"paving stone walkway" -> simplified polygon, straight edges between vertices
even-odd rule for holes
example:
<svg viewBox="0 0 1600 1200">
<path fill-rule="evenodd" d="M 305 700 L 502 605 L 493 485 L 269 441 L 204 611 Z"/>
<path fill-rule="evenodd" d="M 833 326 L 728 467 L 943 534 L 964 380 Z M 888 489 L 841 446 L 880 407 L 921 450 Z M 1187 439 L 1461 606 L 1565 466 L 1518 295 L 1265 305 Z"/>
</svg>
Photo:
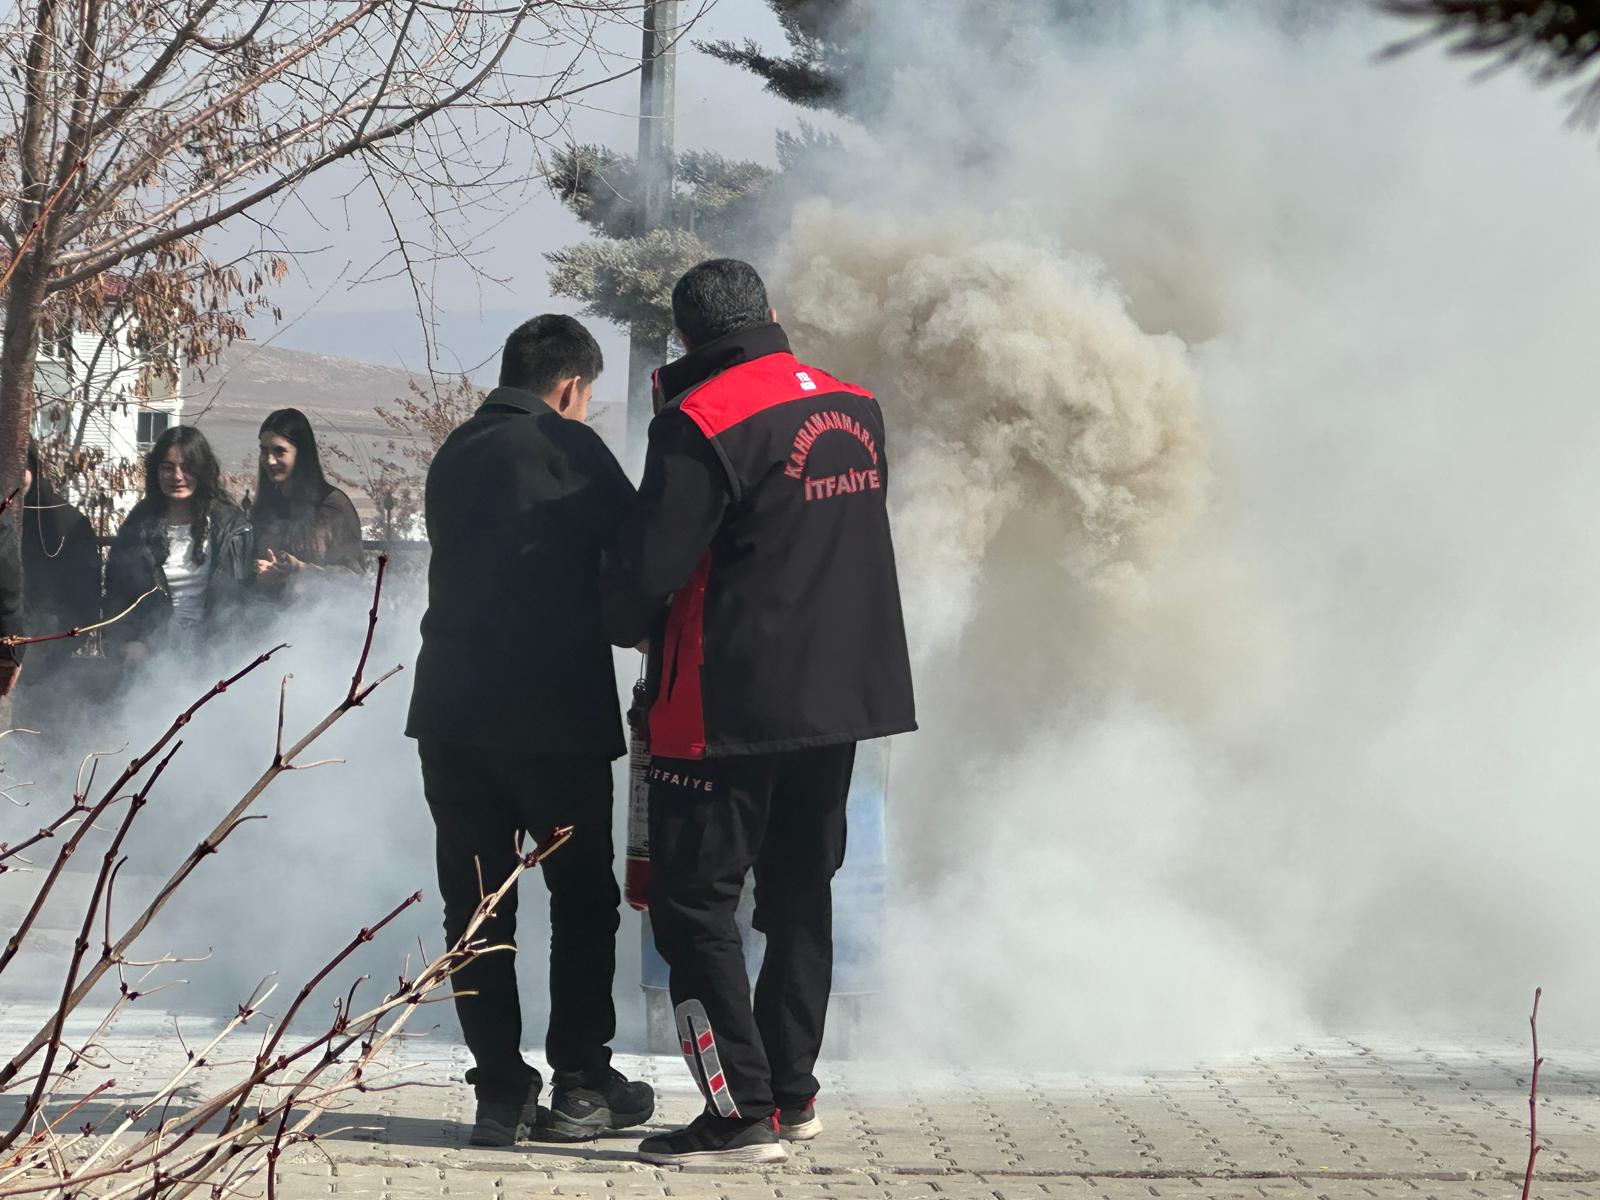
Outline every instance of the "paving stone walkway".
<svg viewBox="0 0 1600 1200">
<path fill-rule="evenodd" d="M 498 1152 L 464 1145 L 472 1098 L 460 1083 L 465 1051 L 435 1036 L 407 1045 L 399 1066 L 412 1086 L 360 1096 L 325 1127 L 316 1147 L 297 1147 L 280 1170 L 282 1200 L 332 1196 L 376 1200 L 513 1196 L 791 1198 L 987 1197 L 1002 1200 L 1030 1197 L 1367 1197 L 1516 1198 L 1527 1156 L 1527 1047 L 1514 1039 L 1461 1039 L 1425 1045 L 1381 1038 L 1327 1039 L 1187 1070 L 1119 1077 L 926 1071 L 906 1076 L 852 1063 L 828 1069 L 820 1110 L 829 1130 L 777 1169 L 662 1170 L 633 1160 L 634 1137 L 614 1137 L 577 1147 L 528 1145 Z M 1600 1052 L 1551 1054 L 1541 1081 L 1540 1129 L 1544 1138 L 1535 1195 L 1600 1198 Z M 126 1097 L 170 1077 L 182 1054 L 168 1019 L 124 1020 L 112 1039 L 119 1093 Z M 680 1061 L 623 1056 L 617 1065 L 656 1084 L 662 1122 L 686 1122 L 700 1107 Z M 34 1013 L 0 1004 L 0 1039 L 8 1043 Z"/>
</svg>

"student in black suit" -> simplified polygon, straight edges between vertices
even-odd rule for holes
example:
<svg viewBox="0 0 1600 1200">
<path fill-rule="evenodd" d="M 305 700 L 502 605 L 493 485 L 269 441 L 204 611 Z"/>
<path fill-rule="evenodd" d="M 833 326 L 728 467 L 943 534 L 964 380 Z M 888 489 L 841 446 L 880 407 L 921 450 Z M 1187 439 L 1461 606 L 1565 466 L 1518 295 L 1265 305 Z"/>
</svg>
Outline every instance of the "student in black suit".
<svg viewBox="0 0 1600 1200">
<path fill-rule="evenodd" d="M 455 976 L 457 1013 L 476 1065 L 468 1074 L 478 1099 L 473 1145 L 510 1145 L 524 1136 L 573 1141 L 644 1122 L 654 1113 L 653 1091 L 611 1069 L 609 1042 L 616 1030 L 612 990 L 620 897 L 613 870 L 611 762 L 625 752 L 611 651 L 601 623 L 598 578 L 601 550 L 631 506 L 635 491 L 603 441 L 584 421 L 603 356 L 592 335 L 572 317 L 545 314 L 522 325 L 506 340 L 498 388 L 446 441 L 430 464 L 424 511 L 432 551 L 427 605 L 407 732 L 418 740 L 425 794 L 433 816 L 446 937 L 455 942 L 485 891 L 496 889 L 515 867 L 514 838 L 541 839 L 559 825 L 576 831 L 540 868 L 551 897 L 550 1008 L 546 1050 L 554 1085 L 547 1114 L 537 1107 L 543 1080 L 520 1054 L 521 1015 L 512 953 L 483 954 Z M 513 942 L 516 908 L 513 892 L 478 932 L 491 946 Z"/>
</svg>

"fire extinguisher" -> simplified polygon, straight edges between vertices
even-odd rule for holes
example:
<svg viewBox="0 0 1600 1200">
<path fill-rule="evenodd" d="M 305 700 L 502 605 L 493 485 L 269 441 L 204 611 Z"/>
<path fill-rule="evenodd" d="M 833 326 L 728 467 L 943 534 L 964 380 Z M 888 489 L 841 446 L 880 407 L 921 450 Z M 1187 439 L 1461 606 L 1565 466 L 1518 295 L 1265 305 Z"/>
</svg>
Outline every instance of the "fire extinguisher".
<svg viewBox="0 0 1600 1200">
<path fill-rule="evenodd" d="M 629 755 L 629 800 L 625 863 L 624 896 L 630 907 L 641 912 L 648 908 L 647 893 L 649 879 L 648 772 L 650 757 L 648 722 L 649 697 L 646 682 L 642 677 L 634 686 L 631 706 L 627 715 L 630 732 Z"/>
</svg>

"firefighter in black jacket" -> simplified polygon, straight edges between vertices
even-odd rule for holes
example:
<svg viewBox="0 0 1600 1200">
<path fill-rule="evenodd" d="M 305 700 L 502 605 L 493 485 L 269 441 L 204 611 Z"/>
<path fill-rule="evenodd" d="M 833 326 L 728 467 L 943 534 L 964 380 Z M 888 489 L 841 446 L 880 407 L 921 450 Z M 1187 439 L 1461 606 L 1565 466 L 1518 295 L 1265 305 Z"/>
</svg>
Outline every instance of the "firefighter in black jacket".
<svg viewBox="0 0 1600 1200">
<path fill-rule="evenodd" d="M 598 577 L 602 547 L 632 503 L 635 491 L 603 442 L 583 421 L 603 357 L 592 335 L 570 316 L 545 315 L 523 324 L 506 341 L 498 386 L 471 418 L 451 433 L 431 462 L 426 484 L 425 517 L 431 548 L 428 594 L 407 733 L 418 740 L 425 794 L 436 826 L 436 857 L 448 942 L 460 938 L 483 893 L 497 889 L 516 866 L 515 837 L 542 839 L 560 825 L 575 832 L 540 868 L 550 894 L 550 1010 L 545 1048 L 554 1084 L 548 1112 L 538 1106 L 542 1077 L 520 1055 L 521 1015 L 513 954 L 501 951 L 478 956 L 454 977 L 457 1013 L 476 1066 L 466 1076 L 477 1092 L 474 1145 L 509 1145 L 523 1137 L 577 1141 L 648 1120 L 655 1106 L 650 1086 L 626 1080 L 609 1065 L 615 1026 L 612 989 L 620 894 L 613 870 L 611 762 L 625 751 L 611 653 L 600 621 Z M 477 933 L 490 946 L 514 944 L 517 904 L 513 890 Z"/>
<path fill-rule="evenodd" d="M 651 1162 L 782 1161 L 781 1138 L 800 1140 L 819 1133 L 814 1067 L 822 1038 L 832 971 L 831 879 L 844 859 L 846 801 L 857 742 L 915 729 L 911 680 L 886 503 L 888 469 L 882 412 L 871 394 L 794 358 L 755 270 L 743 262 L 713 259 L 690 270 L 673 289 L 673 315 L 687 354 L 656 373 L 657 402 L 637 508 L 618 534 L 604 578 L 608 632 L 620 646 L 654 637 L 656 689 L 650 711 L 650 910 L 657 946 L 668 964 L 681 1044 L 706 1100 L 706 1111 L 686 1129 L 645 1139 L 639 1153 Z M 753 1007 L 734 915 L 744 878 L 754 868 L 757 926 L 768 938 Z"/>
</svg>

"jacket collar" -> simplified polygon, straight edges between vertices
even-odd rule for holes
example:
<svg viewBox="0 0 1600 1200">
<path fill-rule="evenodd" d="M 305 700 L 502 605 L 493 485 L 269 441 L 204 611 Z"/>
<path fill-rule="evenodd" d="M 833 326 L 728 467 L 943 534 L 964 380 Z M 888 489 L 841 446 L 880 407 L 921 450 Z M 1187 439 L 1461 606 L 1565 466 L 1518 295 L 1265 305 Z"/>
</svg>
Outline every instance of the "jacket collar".
<svg viewBox="0 0 1600 1200">
<path fill-rule="evenodd" d="M 480 408 L 491 406 L 504 406 L 516 408 L 537 415 L 546 412 L 552 411 L 542 398 L 531 392 L 523 389 L 498 385 L 487 395 Z"/>
<path fill-rule="evenodd" d="M 213 499 L 208 508 L 208 547 L 213 547 L 226 540 L 250 529 L 247 516 L 239 506 L 229 501 Z M 164 540 L 164 517 L 160 505 L 151 505 L 130 515 L 119 534 L 119 538 L 126 534 L 150 544 Z"/>
<path fill-rule="evenodd" d="M 210 533 L 213 540 L 219 542 L 233 536 L 242 530 L 248 530 L 248 520 L 242 509 L 235 504 L 213 501 L 210 510 Z"/>
<path fill-rule="evenodd" d="M 655 383 L 663 403 L 670 402 L 689 390 L 730 368 L 776 353 L 789 353 L 789 341 L 782 327 L 775 322 L 744 328 L 707 343 L 656 371 Z"/>
</svg>

